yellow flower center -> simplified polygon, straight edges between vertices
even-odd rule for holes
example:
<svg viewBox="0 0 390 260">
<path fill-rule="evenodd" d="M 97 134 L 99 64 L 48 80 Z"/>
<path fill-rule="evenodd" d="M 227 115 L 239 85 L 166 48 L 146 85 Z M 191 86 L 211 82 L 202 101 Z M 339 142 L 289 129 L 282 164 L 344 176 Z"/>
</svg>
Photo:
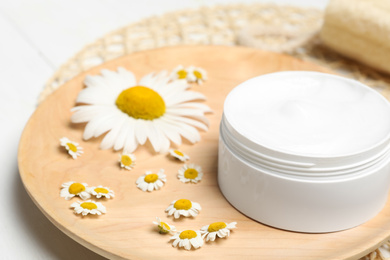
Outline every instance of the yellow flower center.
<svg viewBox="0 0 390 260">
<path fill-rule="evenodd" d="M 179 236 L 181 240 L 182 239 L 191 239 L 197 237 L 197 235 L 195 231 L 191 230 L 186 230 L 182 232 L 181 232 Z"/>
<path fill-rule="evenodd" d="M 98 187 L 99 188 L 95 188 L 94 191 L 98 193 L 103 193 L 108 194 L 109 192 L 107 189 Z"/>
<path fill-rule="evenodd" d="M 202 79 L 203 78 L 202 74 L 198 71 L 195 70 L 193 73 L 197 79 Z"/>
<path fill-rule="evenodd" d="M 179 70 L 178 72 L 177 70 L 178 79 L 185 79 L 187 76 L 187 71 L 183 70 Z"/>
<path fill-rule="evenodd" d="M 71 150 L 73 152 L 77 152 L 77 148 L 74 144 L 70 143 L 66 143 L 67 147 L 68 145 L 69 150 Z"/>
<path fill-rule="evenodd" d="M 208 232 L 215 232 L 226 227 L 226 223 L 222 222 L 217 222 L 210 224 L 208 228 Z"/>
<path fill-rule="evenodd" d="M 184 176 L 185 178 L 190 179 L 195 179 L 198 175 L 198 171 L 196 169 L 190 168 L 186 170 L 185 169 Z"/>
<path fill-rule="evenodd" d="M 164 222 L 160 222 L 160 226 L 164 229 L 166 230 L 170 230 L 171 229 L 169 225 Z"/>
<path fill-rule="evenodd" d="M 174 150 L 174 153 L 180 156 L 184 156 L 184 154 L 178 150 Z"/>
<path fill-rule="evenodd" d="M 141 86 L 136 86 L 127 89 L 121 92 L 118 97 L 116 101 L 116 106 L 123 112 L 136 119 L 152 120 L 158 118 L 164 114 L 166 110 L 165 102 L 161 96 L 155 91 L 147 87 Z"/>
<path fill-rule="evenodd" d="M 81 192 L 85 191 L 85 186 L 83 184 L 79 183 L 74 183 L 70 185 L 68 190 L 69 192 L 70 193 L 76 195 L 80 193 Z"/>
<path fill-rule="evenodd" d="M 179 210 L 188 210 L 192 208 L 192 204 L 190 200 L 184 199 L 181 199 L 177 200 L 174 204 L 174 208 L 178 209 Z"/>
<path fill-rule="evenodd" d="M 153 183 L 158 180 L 158 175 L 153 173 L 151 174 L 149 174 L 145 176 L 144 181 L 148 183 Z"/>
<path fill-rule="evenodd" d="M 131 158 L 129 157 L 131 156 L 126 155 L 122 155 L 121 158 L 121 163 L 126 166 L 130 166 L 132 163 L 133 162 Z"/>
<path fill-rule="evenodd" d="M 82 208 L 91 210 L 93 209 L 97 209 L 97 205 L 95 203 L 89 202 L 84 202 L 79 205 L 82 207 Z"/>
</svg>

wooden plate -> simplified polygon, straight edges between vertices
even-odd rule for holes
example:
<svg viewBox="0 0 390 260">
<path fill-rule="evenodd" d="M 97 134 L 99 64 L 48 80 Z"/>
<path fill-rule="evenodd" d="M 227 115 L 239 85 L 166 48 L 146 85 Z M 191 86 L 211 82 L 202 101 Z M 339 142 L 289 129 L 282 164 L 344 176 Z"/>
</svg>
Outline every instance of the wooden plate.
<svg viewBox="0 0 390 260">
<path fill-rule="evenodd" d="M 239 212 L 224 199 L 217 185 L 217 152 L 219 124 L 225 97 L 233 87 L 249 78 L 267 73 L 285 70 L 303 70 L 326 71 L 320 67 L 286 56 L 247 48 L 212 46 L 186 47 L 166 48 L 136 53 L 107 63 L 78 76 L 57 90 L 40 105 L 27 124 L 20 142 L 19 157 L 19 167 L 22 180 L 33 201 L 56 226 L 72 238 L 88 248 L 106 257 L 116 259 L 224 259 L 308 259 L 356 259 L 372 251 L 390 237 L 390 204 L 388 203 L 379 215 L 363 225 L 346 231 L 322 234 L 310 234 L 290 232 L 269 227 L 252 220 Z M 206 103 L 214 110 L 214 114 L 207 115 L 211 122 L 209 132 L 202 132 L 202 141 L 194 146 L 186 143 L 180 147 L 191 157 L 191 162 L 201 165 L 205 174 L 203 180 L 197 184 L 183 184 L 175 176 L 182 163 L 171 159 L 165 154 L 155 155 L 147 145 L 138 149 L 135 153 L 137 157 L 136 167 L 130 172 L 120 168 L 117 161 L 119 152 L 98 149 L 101 138 L 86 141 L 82 140 L 84 124 L 70 124 L 71 109 L 75 104 L 75 99 L 78 93 L 83 87 L 83 80 L 87 74 L 98 74 L 103 67 L 115 71 L 119 65 L 135 72 L 137 79 L 149 72 L 166 69 L 171 70 L 179 64 L 200 66 L 208 70 L 209 80 L 201 86 L 193 85 L 193 90 L 204 93 L 208 99 Z M 207 243 L 199 250 L 186 251 L 182 249 L 173 248 L 169 242 L 169 235 L 159 235 L 152 223 L 156 216 L 176 226 L 178 230 L 197 229 L 216 221 L 238 222 L 237 227 L 228 239 L 219 239 L 213 243 Z M 87 182 L 90 186 L 103 185 L 112 188 L 116 194 L 115 199 L 103 201 L 108 213 L 99 217 L 82 217 L 75 215 L 69 207 L 77 198 L 67 201 L 59 196 L 61 184 L 68 181 Z M 203 209 L 196 218 L 182 218 L 177 221 L 168 218 L 164 210 L 172 200 L 186 198 L 200 203 Z M 161 168 L 165 169 L 168 181 L 161 190 L 149 193 L 140 191 L 135 184 L 136 179 L 147 170 L 157 171 Z M 59 144 L 59 139 L 64 136 L 79 142 L 86 152 L 76 160 L 71 159 Z"/>
</svg>

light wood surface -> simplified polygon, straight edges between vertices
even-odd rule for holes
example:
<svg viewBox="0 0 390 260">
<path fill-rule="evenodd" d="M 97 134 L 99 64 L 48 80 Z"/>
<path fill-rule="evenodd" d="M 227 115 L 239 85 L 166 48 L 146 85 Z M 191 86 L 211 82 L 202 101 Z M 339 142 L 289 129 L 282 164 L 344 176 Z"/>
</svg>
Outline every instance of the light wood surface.
<svg viewBox="0 0 390 260">
<path fill-rule="evenodd" d="M 229 91 L 241 82 L 252 77 L 271 72 L 286 70 L 306 70 L 325 71 L 319 67 L 286 56 L 238 47 L 205 46 L 165 48 L 133 54 L 105 64 L 90 71 L 87 74 L 98 74 L 102 68 L 114 70 L 119 66 L 132 70 L 138 78 L 149 72 L 165 69 L 171 70 L 179 64 L 201 66 L 207 70 L 209 78 L 207 82 L 200 86 L 194 85 L 193 90 L 204 93 L 208 98 L 206 102 L 215 112 L 207 116 L 211 122 L 209 131 L 201 133 L 202 139 L 200 143 L 193 145 L 185 143 L 180 148 L 192 157 L 190 161 L 201 165 L 205 174 L 201 182 L 197 184 L 183 184 L 176 178 L 176 174 L 182 163 L 172 160 L 165 154 L 154 155 L 148 146 L 139 148 L 135 153 L 137 157 L 136 167 L 131 171 L 120 169 L 117 162 L 119 152 L 98 149 L 101 138 L 82 142 L 84 124 L 70 124 L 70 110 L 75 104 L 75 98 L 83 86 L 82 82 L 86 74 L 81 75 L 70 81 L 47 98 L 38 108 L 29 121 L 21 138 L 19 150 L 19 167 L 22 180 L 30 196 L 41 210 L 58 228 L 83 245 L 100 254 L 113 259 L 217 259 L 288 259 L 357 259 L 375 249 L 390 236 L 390 207 L 389 202 L 381 213 L 370 221 L 356 228 L 345 231 L 323 234 L 307 234 L 284 231 L 263 225 L 248 218 L 233 208 L 224 198 L 218 189 L 217 180 L 217 154 L 219 126 L 224 100 Z M 159 235 L 152 223 L 156 216 L 176 226 L 177 230 L 196 229 L 216 221 L 238 222 L 237 227 L 228 239 L 219 239 L 214 243 L 206 243 L 201 249 L 189 251 L 173 248 L 169 242 L 169 236 Z M 75 215 L 69 207 L 77 198 L 67 201 L 59 196 L 61 184 L 68 181 L 86 182 L 90 185 L 104 185 L 114 190 L 116 195 L 115 199 L 102 201 L 107 209 L 107 214 L 97 217 L 82 217 Z M 200 203 L 203 209 L 196 218 L 182 218 L 177 221 L 167 217 L 164 211 L 171 201 L 180 198 L 186 198 Z M 136 187 L 135 180 L 147 170 L 157 170 L 164 167 L 167 175 L 167 183 L 161 190 L 150 193 L 143 192 Z M 85 151 L 84 155 L 76 160 L 71 159 L 59 145 L 59 139 L 64 136 L 79 142 Z"/>
</svg>

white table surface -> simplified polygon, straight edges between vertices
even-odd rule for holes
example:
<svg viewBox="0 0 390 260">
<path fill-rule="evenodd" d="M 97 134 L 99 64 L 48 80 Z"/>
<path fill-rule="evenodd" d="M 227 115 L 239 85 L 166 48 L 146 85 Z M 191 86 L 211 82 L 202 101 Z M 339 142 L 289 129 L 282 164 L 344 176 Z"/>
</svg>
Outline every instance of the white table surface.
<svg viewBox="0 0 390 260">
<path fill-rule="evenodd" d="M 28 119 L 36 108 L 37 98 L 44 84 L 55 71 L 73 55 L 89 43 L 111 31 L 150 16 L 176 10 L 231 3 L 249 3 L 260 2 L 253 0 L 145 0 L 140 1 L 124 0 L 13 0 L 0 0 L 0 96 L 1 100 L 0 105 L 0 203 L 0 259 L 91 259 L 98 260 L 104 258 L 78 244 L 60 231 L 42 214 L 29 197 L 24 188 L 19 176 L 17 161 L 17 152 L 20 135 Z M 272 0 L 276 3 L 315 7 L 323 9 L 329 0 Z"/>
</svg>

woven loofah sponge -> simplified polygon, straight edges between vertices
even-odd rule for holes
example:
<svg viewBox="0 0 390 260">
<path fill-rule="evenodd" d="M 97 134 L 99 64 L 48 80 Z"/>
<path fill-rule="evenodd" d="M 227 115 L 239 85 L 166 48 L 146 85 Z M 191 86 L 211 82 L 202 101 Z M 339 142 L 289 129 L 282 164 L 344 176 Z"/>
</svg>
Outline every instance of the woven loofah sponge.
<svg viewBox="0 0 390 260">
<path fill-rule="evenodd" d="M 320 34 L 320 36 L 325 45 L 341 53 L 348 57 L 364 63 L 384 72 L 390 73 L 390 0 L 331 0 L 325 12 L 324 24 Z"/>
</svg>

